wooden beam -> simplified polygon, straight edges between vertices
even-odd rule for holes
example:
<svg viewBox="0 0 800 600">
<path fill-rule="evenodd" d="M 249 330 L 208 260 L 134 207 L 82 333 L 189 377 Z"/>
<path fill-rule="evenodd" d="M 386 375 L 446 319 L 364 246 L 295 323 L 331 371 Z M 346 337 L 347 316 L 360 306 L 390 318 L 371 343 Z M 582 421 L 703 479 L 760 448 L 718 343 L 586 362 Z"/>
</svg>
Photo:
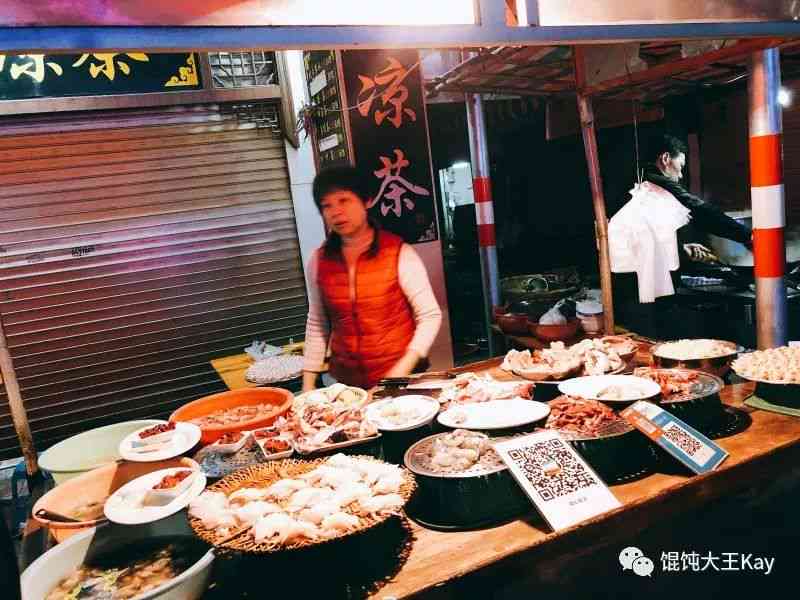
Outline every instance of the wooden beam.
<svg viewBox="0 0 800 600">
<path fill-rule="evenodd" d="M 18 435 L 28 475 L 33 476 L 37 474 L 39 470 L 37 456 L 27 416 L 6 338 L 2 320 L 2 314 L 0 314 L 0 371 L 4 383 L 10 411 L 15 429 Z"/>
<path fill-rule="evenodd" d="M 738 58 L 744 58 L 757 51 L 780 45 L 782 40 L 771 38 L 739 41 L 736 45 L 680 60 L 669 62 L 646 70 L 628 74 L 588 86 L 584 90 L 585 95 L 592 95 L 620 87 L 662 80 L 674 75 L 688 71 L 697 69 L 722 60 L 728 60 Z"/>
<path fill-rule="evenodd" d="M 606 334 L 614 334 L 614 317 L 613 298 L 608 240 L 608 227 L 599 161 L 593 109 L 591 98 L 585 91 L 586 78 L 585 63 L 585 58 L 583 49 L 576 46 L 573 50 L 575 65 L 575 76 L 578 106 L 587 164 L 592 195 L 599 260 L 602 299 L 604 310 L 604 327 Z"/>
</svg>

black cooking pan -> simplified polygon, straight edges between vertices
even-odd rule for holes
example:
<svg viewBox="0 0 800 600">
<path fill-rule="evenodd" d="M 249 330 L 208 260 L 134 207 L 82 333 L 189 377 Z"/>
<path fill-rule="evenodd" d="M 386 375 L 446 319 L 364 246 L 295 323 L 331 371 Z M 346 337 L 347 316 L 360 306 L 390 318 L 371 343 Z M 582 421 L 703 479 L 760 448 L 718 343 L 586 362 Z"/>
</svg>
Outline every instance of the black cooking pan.
<svg viewBox="0 0 800 600">
<path fill-rule="evenodd" d="M 722 279 L 729 285 L 738 289 L 744 289 L 755 283 L 754 270 L 753 266 L 735 266 L 729 265 L 719 262 L 713 263 L 690 263 L 691 266 L 686 270 L 691 270 L 691 274 Z M 786 275 L 785 279 L 787 287 L 792 287 L 800 290 L 800 262 L 787 263 Z"/>
</svg>

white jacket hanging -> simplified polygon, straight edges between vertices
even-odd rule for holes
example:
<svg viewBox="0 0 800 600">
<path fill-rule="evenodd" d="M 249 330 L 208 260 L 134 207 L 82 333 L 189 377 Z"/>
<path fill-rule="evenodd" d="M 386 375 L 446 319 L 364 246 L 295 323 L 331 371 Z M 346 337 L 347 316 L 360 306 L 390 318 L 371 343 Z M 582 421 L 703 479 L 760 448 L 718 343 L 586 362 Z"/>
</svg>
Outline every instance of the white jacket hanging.
<svg viewBox="0 0 800 600">
<path fill-rule="evenodd" d="M 650 182 L 638 184 L 630 191 L 631 199 L 610 219 L 608 228 L 611 271 L 621 273 L 636 272 L 640 303 L 654 302 L 655 298 L 675 294 L 669 272 L 677 269 L 679 265 L 677 230 L 689 222 L 691 212 L 666 190 Z"/>
</svg>

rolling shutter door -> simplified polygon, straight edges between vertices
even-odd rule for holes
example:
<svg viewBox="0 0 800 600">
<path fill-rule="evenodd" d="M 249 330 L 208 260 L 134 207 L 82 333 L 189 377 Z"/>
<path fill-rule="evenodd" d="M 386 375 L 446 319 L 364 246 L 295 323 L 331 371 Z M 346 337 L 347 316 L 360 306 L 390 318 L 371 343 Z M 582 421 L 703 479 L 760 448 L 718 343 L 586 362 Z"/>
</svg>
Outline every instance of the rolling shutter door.
<svg viewBox="0 0 800 600">
<path fill-rule="evenodd" d="M 303 336 L 307 304 L 283 141 L 268 128 L 262 128 L 264 106 L 258 107 L 259 118 L 249 121 L 240 108 L 228 112 L 223 105 L 199 106 L 0 118 L 0 309 L 38 450 L 82 430 L 128 419 L 165 416 L 183 403 L 226 388 L 209 363 L 212 358 L 235 354 L 255 338 L 281 344 Z M 0 397 L 0 458 L 20 454 L 4 388 Z"/>
</svg>

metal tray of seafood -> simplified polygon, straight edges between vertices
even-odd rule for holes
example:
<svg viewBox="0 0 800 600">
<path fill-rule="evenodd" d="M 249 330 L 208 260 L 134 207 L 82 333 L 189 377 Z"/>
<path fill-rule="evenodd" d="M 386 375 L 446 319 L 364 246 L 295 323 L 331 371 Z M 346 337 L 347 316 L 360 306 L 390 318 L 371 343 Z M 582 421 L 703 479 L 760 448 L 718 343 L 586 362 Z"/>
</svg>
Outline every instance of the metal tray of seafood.
<svg viewBox="0 0 800 600">
<path fill-rule="evenodd" d="M 359 454 L 368 454 L 376 458 L 381 458 L 373 452 L 375 447 L 380 448 L 381 433 L 376 434 L 365 438 L 359 438 L 323 445 L 311 451 L 304 452 L 295 445 L 295 452 L 303 458 L 314 458 L 320 456 L 324 456 L 330 453 L 347 450 L 343 453 L 348 454 L 355 446 L 355 451 Z"/>
<path fill-rule="evenodd" d="M 439 438 L 449 434 L 447 433 L 439 433 L 422 439 L 411 446 L 406 452 L 404 458 L 404 463 L 409 470 L 416 474 L 436 478 L 460 478 L 479 477 L 498 472 L 508 468 L 493 450 L 483 455 L 475 465 L 466 470 L 450 471 L 444 471 L 438 470 L 431 465 L 431 461 L 434 443 Z M 493 441 L 501 441 L 507 438 L 492 438 Z"/>
<path fill-rule="evenodd" d="M 671 369 L 649 368 L 649 370 L 656 372 L 696 373 L 698 380 L 687 393 L 673 394 L 665 397 L 662 395 L 660 402 L 661 407 L 707 436 L 719 427 L 720 421 L 727 418 L 719 394 L 724 386 L 723 380 L 719 377 L 703 371 L 688 369 Z"/>
<path fill-rule="evenodd" d="M 622 483 L 640 478 L 653 472 L 656 456 L 647 437 L 624 421 L 620 420 L 603 428 L 594 437 L 566 430 L 557 430 L 589 464 L 603 481 L 609 485 Z"/>
<path fill-rule="evenodd" d="M 431 468 L 429 458 L 434 440 L 443 434 L 437 434 L 423 439 L 411 446 L 405 454 L 405 466 L 415 474 L 418 491 L 406 507 L 406 515 L 428 528 L 444 530 L 465 530 L 495 525 L 518 517 L 532 510 L 530 501 L 517 484 L 506 466 L 495 453 L 496 460 L 483 461 L 464 471 L 440 473 Z"/>
</svg>

